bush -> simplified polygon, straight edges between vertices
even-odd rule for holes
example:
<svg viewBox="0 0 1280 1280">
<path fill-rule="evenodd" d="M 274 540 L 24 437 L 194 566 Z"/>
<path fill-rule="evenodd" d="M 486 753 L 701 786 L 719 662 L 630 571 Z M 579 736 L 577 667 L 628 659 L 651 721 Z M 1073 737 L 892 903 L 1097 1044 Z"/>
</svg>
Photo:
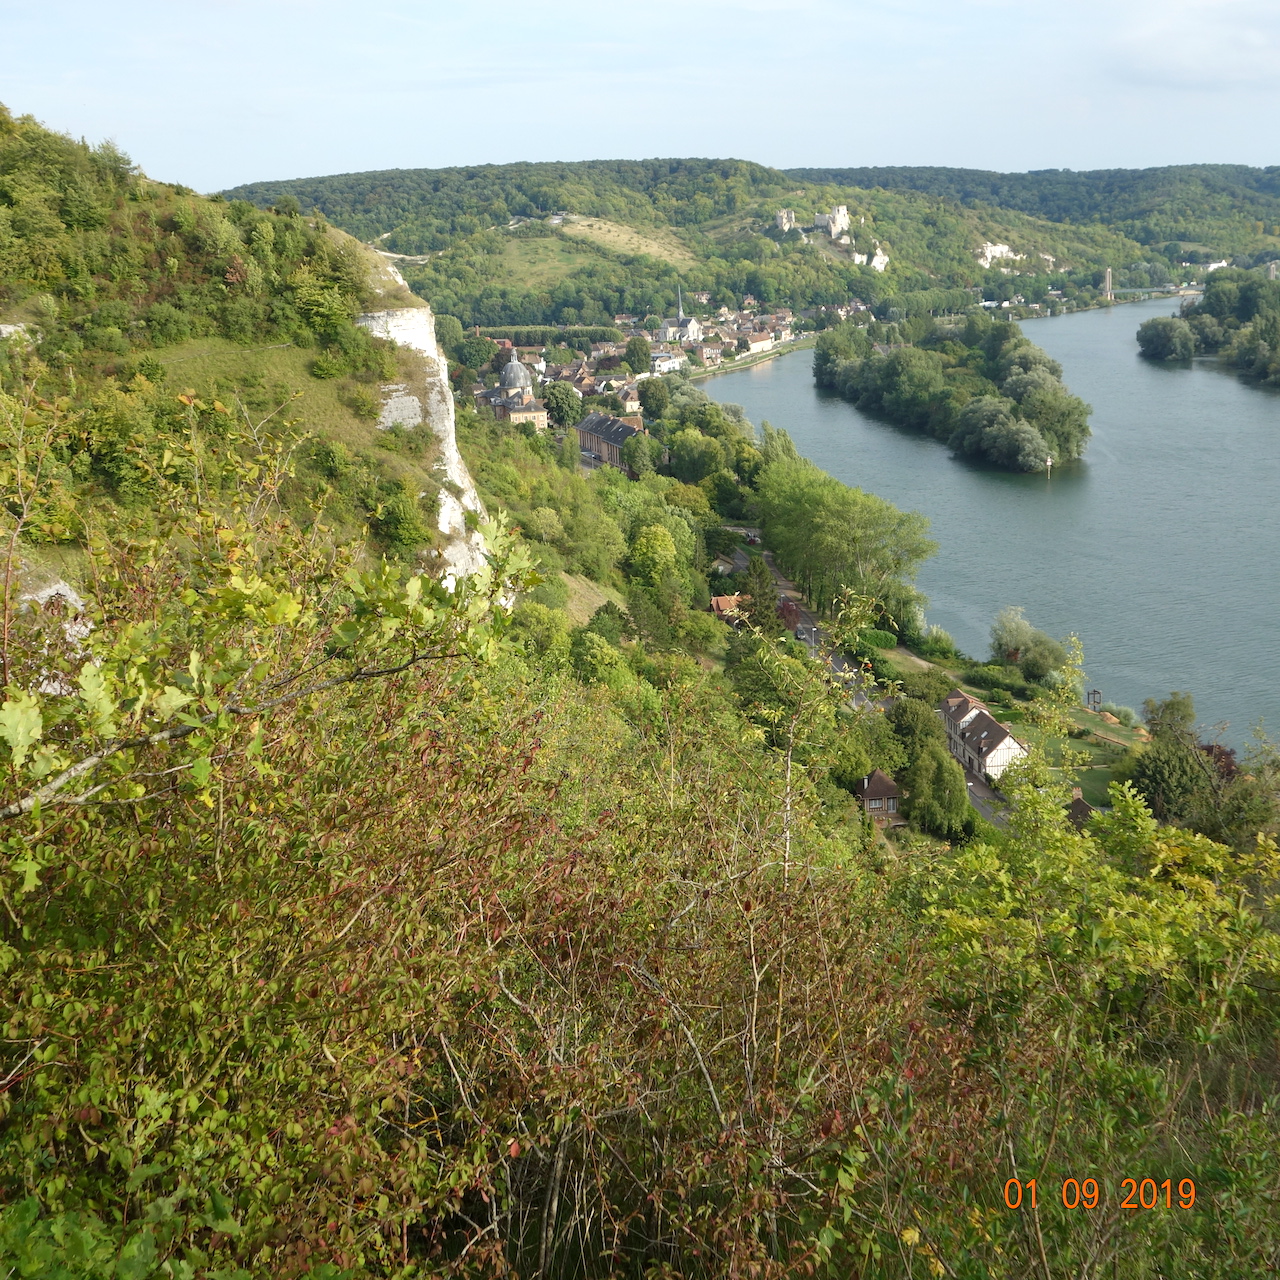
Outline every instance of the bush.
<svg viewBox="0 0 1280 1280">
<path fill-rule="evenodd" d="M 897 647 L 898 637 L 891 632 L 875 628 L 868 628 L 860 633 L 860 644 L 867 645 L 880 649 L 893 649 Z"/>
<path fill-rule="evenodd" d="M 1024 700 L 1032 698 L 1033 691 L 1017 667 L 1003 666 L 992 664 L 978 664 L 965 669 L 965 680 L 970 684 L 982 690 L 1005 690 Z"/>
<path fill-rule="evenodd" d="M 903 692 L 907 696 L 935 706 L 950 692 L 954 685 L 953 679 L 945 673 L 935 670 L 907 671 L 902 677 Z"/>
<path fill-rule="evenodd" d="M 1100 711 L 1112 715 L 1123 725 L 1128 728 L 1134 728 L 1138 723 L 1139 718 L 1137 713 L 1133 708 L 1108 702 L 1103 702 L 1100 707 Z"/>
<path fill-rule="evenodd" d="M 1168 361 L 1186 361 L 1191 359 L 1195 352 L 1195 335 L 1189 324 L 1183 319 L 1171 317 L 1158 317 L 1144 322 L 1137 331 L 1137 339 L 1141 355 L 1149 360 Z"/>
<path fill-rule="evenodd" d="M 946 659 L 956 656 L 958 652 L 953 639 L 948 632 L 938 625 L 930 625 L 914 647 L 922 656 L 940 659 Z"/>
<path fill-rule="evenodd" d="M 544 563 L 540 569 L 545 579 L 529 592 L 526 599 L 534 603 L 540 604 L 550 609 L 563 609 L 567 603 L 569 592 L 568 584 L 558 570 L 551 570 Z"/>
</svg>

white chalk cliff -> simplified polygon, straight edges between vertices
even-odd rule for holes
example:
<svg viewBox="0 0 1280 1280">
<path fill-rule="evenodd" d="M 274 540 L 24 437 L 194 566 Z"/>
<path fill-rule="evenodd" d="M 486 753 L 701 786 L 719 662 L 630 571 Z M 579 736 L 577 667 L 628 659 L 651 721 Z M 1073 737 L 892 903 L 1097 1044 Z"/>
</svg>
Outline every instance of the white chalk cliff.
<svg viewBox="0 0 1280 1280">
<path fill-rule="evenodd" d="M 434 315 L 426 305 L 374 312 L 360 317 L 358 323 L 375 335 L 421 354 L 426 368 L 423 398 L 412 394 L 404 384 L 391 384 L 383 388 L 384 402 L 378 425 L 415 427 L 425 421 L 434 432 L 440 445 L 442 481 L 438 505 L 438 527 L 445 540 L 442 550 L 443 579 L 450 584 L 484 566 L 484 545 L 479 533 L 467 526 L 467 512 L 483 521 L 488 517 L 456 442 L 454 401 L 448 378 L 447 362 L 436 340 Z"/>
</svg>

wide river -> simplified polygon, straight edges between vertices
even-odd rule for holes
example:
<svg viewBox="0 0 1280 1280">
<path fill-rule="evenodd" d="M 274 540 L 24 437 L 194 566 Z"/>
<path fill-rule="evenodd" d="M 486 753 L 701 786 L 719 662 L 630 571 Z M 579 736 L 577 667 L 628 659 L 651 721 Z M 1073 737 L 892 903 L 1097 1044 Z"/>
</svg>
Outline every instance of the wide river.
<svg viewBox="0 0 1280 1280">
<path fill-rule="evenodd" d="M 940 551 L 923 566 L 917 583 L 929 598 L 928 618 L 946 628 L 965 652 L 985 657 L 992 618 L 1003 605 L 1022 605 L 1032 623 L 1058 637 L 1074 631 L 1084 642 L 1088 680 L 1109 701 L 1133 706 L 1174 689 L 1193 692 L 1203 725 L 1226 725 L 1225 740 L 1242 746 L 1259 720 L 1275 735 L 1280 719 L 1280 395 L 1251 386 L 1210 360 L 1168 369 L 1139 359 L 1134 334 L 1142 319 L 1174 313 L 1176 304 L 1162 299 L 1026 323 L 1023 332 L 1063 364 L 1066 385 L 1093 406 L 1092 437 L 1083 462 L 1038 475 L 1016 475 L 957 460 L 940 442 L 866 415 L 812 383 L 812 351 L 800 351 L 740 372 L 713 377 L 700 384 L 714 399 L 743 404 L 751 421 L 787 428 L 800 452 L 840 479 L 928 516 Z"/>
</svg>

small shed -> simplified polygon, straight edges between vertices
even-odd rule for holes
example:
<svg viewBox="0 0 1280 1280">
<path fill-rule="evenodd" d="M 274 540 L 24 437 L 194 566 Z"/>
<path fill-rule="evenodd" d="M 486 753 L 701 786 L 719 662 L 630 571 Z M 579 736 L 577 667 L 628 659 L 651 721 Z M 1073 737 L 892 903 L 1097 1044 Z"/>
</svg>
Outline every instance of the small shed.
<svg viewBox="0 0 1280 1280">
<path fill-rule="evenodd" d="M 881 770 L 877 769 L 864 777 L 854 789 L 854 794 L 862 803 L 865 811 L 876 821 L 889 822 L 897 816 L 901 790 L 892 778 Z"/>
</svg>

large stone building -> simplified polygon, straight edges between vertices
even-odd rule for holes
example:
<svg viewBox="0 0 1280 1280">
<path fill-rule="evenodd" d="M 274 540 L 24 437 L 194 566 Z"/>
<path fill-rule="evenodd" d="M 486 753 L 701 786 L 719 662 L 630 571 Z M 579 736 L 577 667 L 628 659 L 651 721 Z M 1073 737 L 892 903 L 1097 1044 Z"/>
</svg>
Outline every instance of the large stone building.
<svg viewBox="0 0 1280 1280">
<path fill-rule="evenodd" d="M 530 422 L 539 430 L 547 430 L 548 416 L 544 402 L 534 396 L 534 374 L 519 358 L 514 348 L 510 360 L 504 368 L 497 387 L 479 392 L 476 397 L 477 403 L 489 405 L 496 418 L 517 424 Z"/>
<path fill-rule="evenodd" d="M 621 470 L 627 470 L 622 451 L 627 440 L 638 434 L 646 434 L 640 418 L 623 419 L 598 411 L 593 411 L 585 416 L 576 426 L 581 451 L 596 465 L 608 465 Z"/>
</svg>

